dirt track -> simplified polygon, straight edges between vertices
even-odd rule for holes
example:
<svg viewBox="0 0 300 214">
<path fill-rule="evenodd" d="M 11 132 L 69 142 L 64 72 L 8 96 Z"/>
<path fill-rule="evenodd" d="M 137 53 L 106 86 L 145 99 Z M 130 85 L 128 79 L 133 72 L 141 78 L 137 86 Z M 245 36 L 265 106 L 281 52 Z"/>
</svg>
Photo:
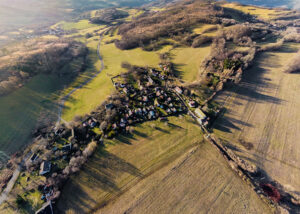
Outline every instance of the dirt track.
<svg viewBox="0 0 300 214">
<path fill-rule="evenodd" d="M 283 72 L 284 65 L 287 65 L 297 49 L 285 48 L 286 51 L 266 53 L 262 54 L 257 58 L 256 63 L 251 69 L 247 71 L 241 84 L 219 95 L 217 99 L 220 103 L 225 104 L 226 112 L 215 122 L 214 132 L 226 140 L 226 144 L 242 157 L 251 161 L 264 169 L 269 176 L 283 185 L 288 190 L 296 193 L 300 191 L 300 168 L 299 164 L 300 158 L 300 110 L 299 112 L 300 101 L 299 97 L 300 91 L 300 74 L 287 74 Z"/>
</svg>

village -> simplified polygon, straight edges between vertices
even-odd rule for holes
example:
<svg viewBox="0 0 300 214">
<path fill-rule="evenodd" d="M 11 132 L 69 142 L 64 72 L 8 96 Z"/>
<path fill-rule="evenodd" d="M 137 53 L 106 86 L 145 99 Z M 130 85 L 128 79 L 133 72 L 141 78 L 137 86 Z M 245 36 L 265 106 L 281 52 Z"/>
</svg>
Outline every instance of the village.
<svg viewBox="0 0 300 214">
<path fill-rule="evenodd" d="M 135 124 L 153 120 L 159 120 L 168 123 L 168 116 L 175 116 L 188 113 L 195 115 L 197 122 L 201 125 L 208 126 L 209 117 L 202 111 L 196 99 L 194 99 L 184 94 L 191 94 L 184 87 L 174 84 L 175 77 L 172 63 L 160 63 L 158 68 L 149 68 L 127 65 L 128 72 L 111 78 L 115 91 L 111 96 L 94 111 L 89 115 L 82 117 L 76 118 L 75 122 L 67 124 L 63 123 L 57 127 L 53 127 L 49 130 L 41 130 L 35 134 L 37 138 L 36 142 L 31 150 L 31 154 L 25 164 L 25 171 L 22 175 L 27 182 L 34 178 L 37 184 L 35 188 L 41 193 L 41 200 L 44 200 L 45 204 L 37 213 L 42 213 L 47 209 L 52 209 L 52 203 L 59 197 L 62 186 L 71 174 L 76 173 L 93 153 L 97 146 L 103 146 L 105 139 L 111 139 L 119 134 L 130 135 L 133 129 Z M 25 187 L 25 191 L 31 191 Z M 25 202 L 21 200 L 20 205 Z"/>
</svg>

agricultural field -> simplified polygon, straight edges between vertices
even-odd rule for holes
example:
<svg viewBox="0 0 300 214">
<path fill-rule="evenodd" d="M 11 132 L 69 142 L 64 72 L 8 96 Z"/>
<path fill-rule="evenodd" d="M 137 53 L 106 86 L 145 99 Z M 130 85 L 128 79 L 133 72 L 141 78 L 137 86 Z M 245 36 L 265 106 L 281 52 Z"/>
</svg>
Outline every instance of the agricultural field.
<svg viewBox="0 0 300 214">
<path fill-rule="evenodd" d="M 187 116 L 181 118 L 171 117 L 168 125 L 162 122 L 149 122 L 136 126 L 132 136 L 120 136 L 113 140 L 105 142 L 105 148 L 99 149 L 78 175 L 72 177 L 65 187 L 58 203 L 59 212 L 70 213 L 81 213 L 91 211 L 97 211 L 97 213 L 124 213 L 129 211 L 133 213 L 159 213 L 163 210 L 172 213 L 180 213 L 183 208 L 189 213 L 209 212 L 210 209 L 217 209 L 221 212 L 226 207 L 226 211 L 240 213 L 246 210 L 249 213 L 266 213 L 271 212 L 266 204 L 230 169 L 223 158 L 214 147 L 203 141 L 201 129 Z"/>
<path fill-rule="evenodd" d="M 30 138 L 32 130 L 36 127 L 39 118 L 45 113 L 47 114 L 49 119 L 52 117 L 56 118 L 57 110 L 57 106 L 53 103 L 57 97 L 59 92 L 67 82 L 67 81 L 60 78 L 54 75 L 39 75 L 32 78 L 25 86 L 6 96 L 0 97 L 0 135 L 1 149 L 0 160 L 4 160 L 11 154 L 20 150 L 27 142 Z"/>
<path fill-rule="evenodd" d="M 254 6 L 242 5 L 235 3 L 228 3 L 222 5 L 223 7 L 238 10 L 246 14 L 254 15 L 255 16 L 260 19 L 267 20 L 269 20 L 275 18 L 278 16 L 284 15 L 289 13 L 288 11 L 284 10 L 277 9 L 273 9 L 261 7 Z"/>
<path fill-rule="evenodd" d="M 210 45 L 206 45 L 198 48 L 186 47 L 182 47 L 176 48 L 170 51 L 171 55 L 172 61 L 176 66 L 176 69 L 179 71 L 181 79 L 187 82 L 192 82 L 198 80 L 202 71 L 201 69 L 201 65 L 204 59 L 210 54 L 210 49 L 211 51 Z"/>
<path fill-rule="evenodd" d="M 284 46 L 280 51 L 274 52 L 267 52 L 259 55 L 254 66 L 245 72 L 243 81 L 239 85 L 221 93 L 216 100 L 226 108 L 225 114 L 215 122 L 214 132 L 224 140 L 227 145 L 235 150 L 237 154 L 259 166 L 273 179 L 277 181 L 290 191 L 299 190 L 300 186 L 300 169 L 298 165 L 300 156 L 300 145 L 297 143 L 300 136 L 299 129 L 300 114 L 299 111 L 299 100 L 298 95 L 300 91 L 299 85 L 300 77 L 298 73 L 292 74 L 284 73 L 283 71 L 298 50 L 299 45 L 293 44 L 289 44 Z"/>
<path fill-rule="evenodd" d="M 75 29 L 77 30 L 81 30 L 94 27 L 98 27 L 96 26 L 98 25 L 90 23 L 90 21 L 86 19 L 83 19 L 76 22 L 67 22 L 65 21 L 59 22 L 51 27 L 51 28 L 60 27 L 64 30 L 68 31 L 71 30 Z"/>
<path fill-rule="evenodd" d="M 194 33 L 203 35 L 208 36 L 215 36 L 218 29 L 218 26 L 217 25 L 209 24 L 202 24 L 200 25 L 195 27 L 193 30 Z"/>
</svg>

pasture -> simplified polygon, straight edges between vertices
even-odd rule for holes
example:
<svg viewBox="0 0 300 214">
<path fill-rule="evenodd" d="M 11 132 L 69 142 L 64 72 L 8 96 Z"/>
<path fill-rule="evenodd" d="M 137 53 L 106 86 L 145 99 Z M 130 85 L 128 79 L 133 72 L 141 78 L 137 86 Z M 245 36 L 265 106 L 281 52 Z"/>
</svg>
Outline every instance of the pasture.
<svg viewBox="0 0 300 214">
<path fill-rule="evenodd" d="M 255 16 L 260 19 L 267 20 L 273 19 L 279 16 L 289 13 L 289 11 L 282 10 L 278 9 L 273 9 L 261 7 L 254 6 L 242 5 L 235 3 L 227 3 L 222 5 L 223 7 L 238 10 L 246 14 L 249 14 Z"/>
<path fill-rule="evenodd" d="M 204 45 L 204 46 L 197 48 L 186 47 L 182 47 L 176 48 L 170 51 L 171 55 L 172 61 L 176 66 L 176 69 L 179 71 L 181 79 L 187 82 L 192 82 L 198 80 L 202 71 L 201 69 L 201 65 L 203 61 L 210 53 L 210 45 Z"/>
<path fill-rule="evenodd" d="M 38 122 L 42 123 L 43 119 L 47 121 L 52 118 L 56 119 L 57 115 L 57 107 L 54 102 L 58 95 L 59 90 L 63 88 L 64 84 L 67 84 L 67 81 L 54 75 L 39 75 L 34 77 L 23 87 L 8 95 L 0 97 L 0 146 L 1 152 L 0 159 L 5 160 L 7 156 L 20 150 L 28 141 L 30 139 L 31 133 L 36 126 Z M 47 116 L 45 119 L 45 113 Z"/>
<path fill-rule="evenodd" d="M 253 67 L 245 72 L 243 81 L 239 85 L 221 93 L 217 100 L 220 103 L 226 108 L 224 115 L 217 120 L 214 127 L 214 132 L 222 138 L 226 144 L 235 150 L 238 155 L 253 162 L 264 170 L 273 179 L 279 182 L 289 191 L 299 190 L 300 186 L 300 169 L 298 165 L 300 156 L 300 144 L 297 142 L 300 136 L 299 129 L 300 116 L 299 109 L 300 78 L 299 74 L 288 74 L 283 72 L 285 66 L 287 66 L 297 51 L 300 45 L 289 44 L 279 51 L 275 52 L 269 52 L 259 55 Z"/>
</svg>

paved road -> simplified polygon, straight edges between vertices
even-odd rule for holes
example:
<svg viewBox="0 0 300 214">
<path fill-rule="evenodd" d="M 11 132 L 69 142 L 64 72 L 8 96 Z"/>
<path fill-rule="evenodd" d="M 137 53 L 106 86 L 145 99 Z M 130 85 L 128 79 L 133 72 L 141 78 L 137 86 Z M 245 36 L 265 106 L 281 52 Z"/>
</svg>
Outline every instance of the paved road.
<svg viewBox="0 0 300 214">
<path fill-rule="evenodd" d="M 100 49 L 101 43 L 103 36 L 102 38 L 103 33 L 102 35 L 101 33 L 100 38 L 97 48 L 97 53 L 99 60 L 100 58 L 101 65 L 99 71 L 97 72 L 90 78 L 83 83 L 76 87 L 68 93 L 68 94 L 61 98 L 60 103 L 59 101 L 58 119 L 56 125 L 56 126 L 61 122 L 62 118 L 61 119 L 63 109 L 67 100 L 73 93 L 79 89 L 83 88 L 86 85 L 90 82 L 101 73 L 104 68 L 104 64 L 103 59 L 100 53 Z"/>
</svg>

